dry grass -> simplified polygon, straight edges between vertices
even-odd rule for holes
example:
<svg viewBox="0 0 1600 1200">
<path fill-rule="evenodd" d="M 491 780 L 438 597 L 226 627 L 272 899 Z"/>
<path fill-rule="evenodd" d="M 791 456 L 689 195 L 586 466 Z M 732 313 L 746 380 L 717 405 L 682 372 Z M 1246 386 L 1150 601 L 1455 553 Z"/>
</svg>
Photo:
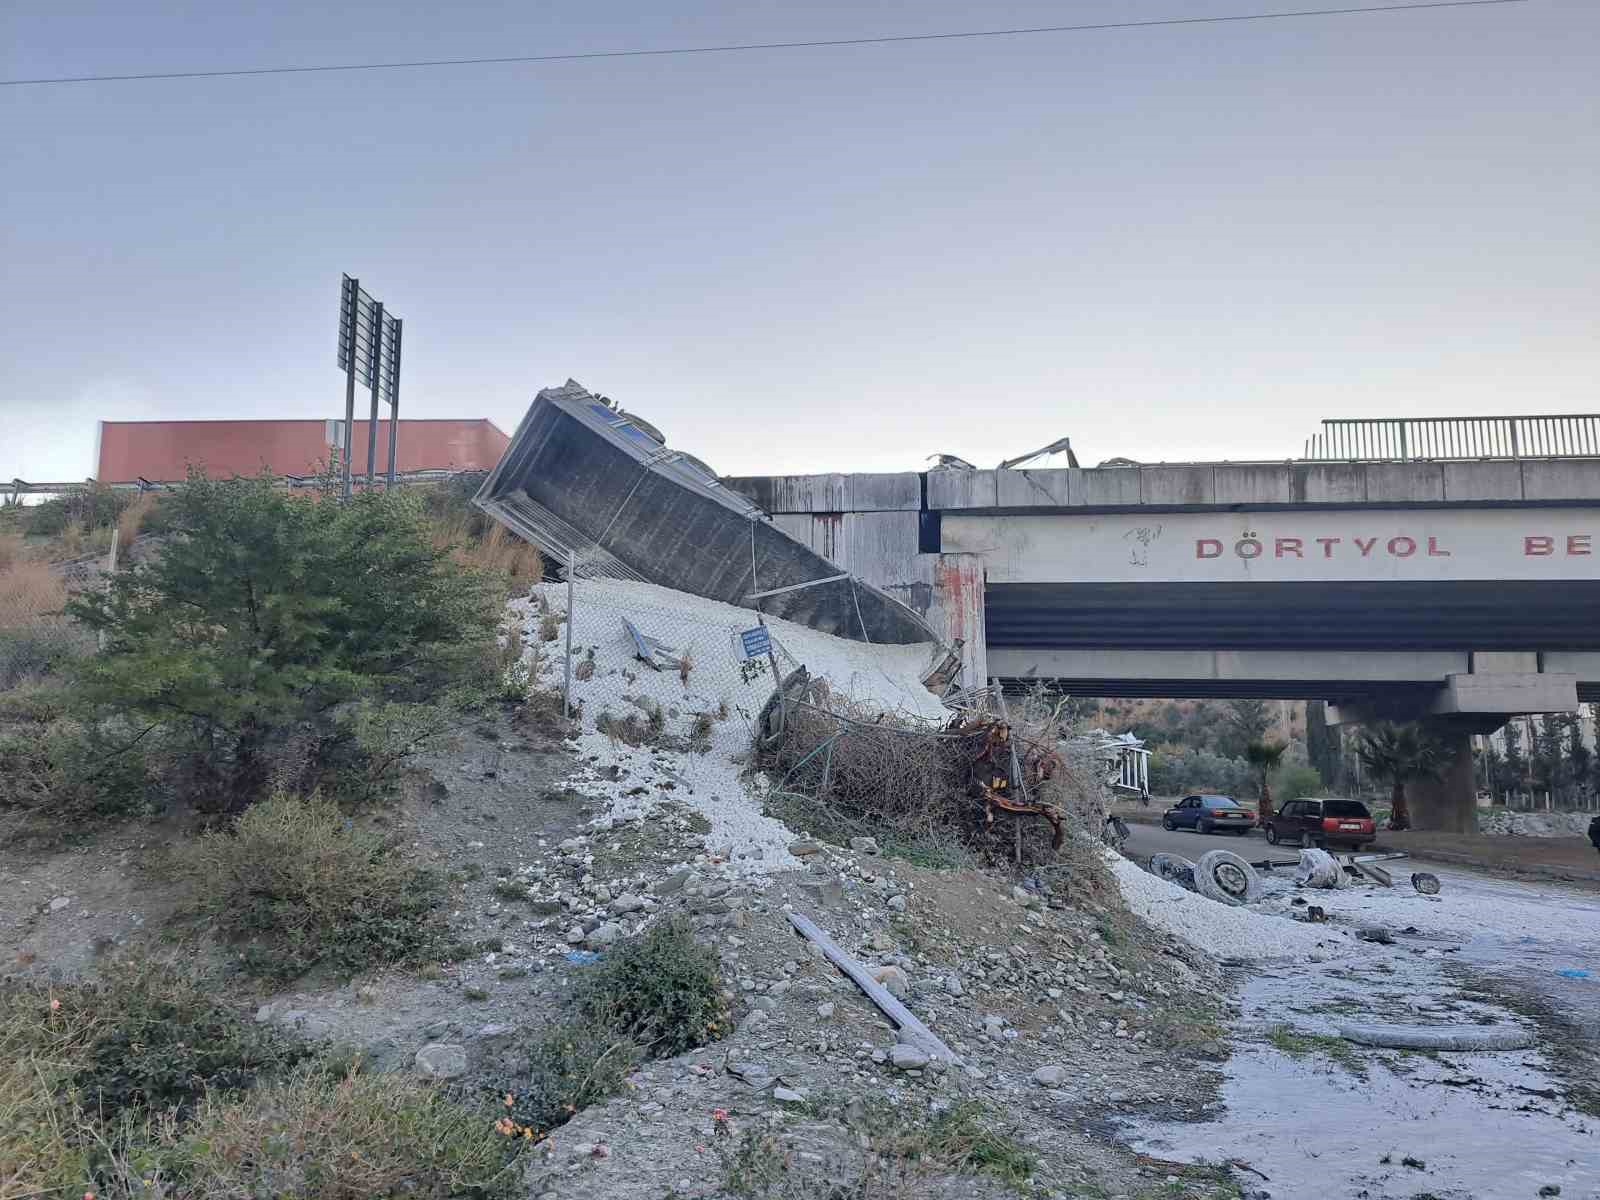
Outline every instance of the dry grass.
<svg viewBox="0 0 1600 1200">
<path fill-rule="evenodd" d="M 146 518 L 156 509 L 160 502 L 158 494 L 154 492 L 141 492 L 122 510 L 117 519 L 116 529 L 118 533 L 119 551 L 125 551 L 139 534 L 141 526 Z"/>
<path fill-rule="evenodd" d="M 42 621 L 58 619 L 67 597 L 66 585 L 62 578 L 43 561 L 23 557 L 19 554 L 0 567 L 0 628 L 23 628 Z M 7 553 L 6 549 L 0 546 L 0 560 Z"/>
<path fill-rule="evenodd" d="M 264 1194 L 289 1195 L 315 1200 L 401 1195 L 427 1200 L 467 1195 L 506 1196 L 520 1180 L 513 1160 L 520 1146 L 496 1128 L 494 1113 L 464 1108 L 424 1085 L 382 1075 L 340 1074 L 313 1068 L 238 1096 L 210 1098 L 202 1104 L 187 1129 L 162 1139 L 174 1150 L 177 1179 L 155 1195 L 212 1200 L 252 1200 Z M 136 1176 L 129 1194 L 145 1195 Z"/>
<path fill-rule="evenodd" d="M 496 524 L 479 537 L 472 533 L 473 518 L 471 514 L 462 514 L 448 518 L 435 518 L 432 523 L 434 545 L 438 548 L 449 548 L 457 564 L 487 572 L 505 580 L 507 595 L 524 595 L 542 578 L 544 566 L 539 550 Z"/>
<path fill-rule="evenodd" d="M 15 563 L 26 557 L 26 543 L 22 534 L 11 529 L 2 529 L 0 533 L 0 572 L 7 570 Z"/>
</svg>

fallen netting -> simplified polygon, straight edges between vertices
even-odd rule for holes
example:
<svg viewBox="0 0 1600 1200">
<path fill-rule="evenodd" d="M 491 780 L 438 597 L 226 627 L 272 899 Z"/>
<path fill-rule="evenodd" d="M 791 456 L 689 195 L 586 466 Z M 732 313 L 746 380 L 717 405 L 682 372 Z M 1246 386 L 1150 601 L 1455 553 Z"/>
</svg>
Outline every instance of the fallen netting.
<svg viewBox="0 0 1600 1200">
<path fill-rule="evenodd" d="M 1534 1044 L 1534 1037 L 1525 1030 L 1512 1026 L 1469 1026 L 1435 1027 L 1400 1025 L 1350 1024 L 1339 1027 L 1341 1036 L 1347 1040 L 1367 1046 L 1419 1050 L 1454 1051 L 1502 1051 L 1526 1049 Z"/>
</svg>

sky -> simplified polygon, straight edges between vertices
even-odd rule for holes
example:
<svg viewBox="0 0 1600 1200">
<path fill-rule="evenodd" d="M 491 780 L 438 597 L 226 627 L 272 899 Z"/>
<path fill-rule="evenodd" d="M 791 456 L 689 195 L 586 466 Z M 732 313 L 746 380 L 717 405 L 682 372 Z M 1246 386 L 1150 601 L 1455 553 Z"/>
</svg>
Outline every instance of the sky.
<svg viewBox="0 0 1600 1200">
<path fill-rule="evenodd" d="M 0 478 L 73 479 L 90 474 L 97 419 L 340 416 L 345 388 L 334 361 L 340 272 L 353 274 L 406 323 L 402 416 L 488 417 L 510 433 L 539 388 L 574 378 L 646 418 L 723 474 L 920 469 L 939 451 L 986 466 L 1067 435 L 1081 460 L 1281 459 L 1299 454 L 1323 417 L 1600 412 L 1600 3 L 1532 0 L 1499 6 L 870 46 L 408 70 L 0 88 Z M 10 1 L 0 7 L 0 76 L 8 78 L 519 54 L 883 35 L 1292 10 L 1295 0 L 1060 0 L 644 3 L 640 0 L 285 3 Z"/>
</svg>

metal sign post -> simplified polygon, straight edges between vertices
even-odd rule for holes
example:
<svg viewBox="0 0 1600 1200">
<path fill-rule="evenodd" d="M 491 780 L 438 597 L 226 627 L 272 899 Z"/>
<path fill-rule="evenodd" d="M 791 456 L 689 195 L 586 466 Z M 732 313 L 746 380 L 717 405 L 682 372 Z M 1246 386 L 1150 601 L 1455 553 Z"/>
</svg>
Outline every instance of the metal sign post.
<svg viewBox="0 0 1600 1200">
<path fill-rule="evenodd" d="M 341 495 L 347 500 L 351 493 L 351 475 L 350 468 L 354 411 L 354 393 L 357 356 L 356 351 L 356 338 L 359 285 L 358 279 L 346 276 L 343 282 L 343 298 L 341 318 L 340 359 L 346 370 L 346 401 L 341 456 Z"/>
<path fill-rule="evenodd" d="M 389 373 L 389 401 L 390 409 L 386 488 L 393 488 L 395 479 L 396 450 L 398 431 L 398 399 L 400 376 L 403 320 L 394 319 L 390 342 L 392 363 Z"/>
<path fill-rule="evenodd" d="M 384 325 L 382 302 L 374 305 L 373 322 L 375 334 L 371 348 L 370 385 L 370 407 L 367 446 L 367 462 L 366 485 L 369 489 L 373 486 L 376 454 L 376 446 L 380 396 L 382 333 Z"/>
<path fill-rule="evenodd" d="M 357 379 L 370 389 L 366 487 L 373 487 L 377 472 L 377 432 L 380 399 L 391 405 L 386 487 L 394 484 L 398 430 L 398 395 L 401 358 L 401 320 L 385 313 L 384 306 L 361 289 L 358 279 L 345 275 L 342 284 L 338 365 L 346 374 L 346 410 L 342 438 L 341 493 L 348 500 L 352 490 L 351 465 L 353 454 L 354 392 Z"/>
</svg>

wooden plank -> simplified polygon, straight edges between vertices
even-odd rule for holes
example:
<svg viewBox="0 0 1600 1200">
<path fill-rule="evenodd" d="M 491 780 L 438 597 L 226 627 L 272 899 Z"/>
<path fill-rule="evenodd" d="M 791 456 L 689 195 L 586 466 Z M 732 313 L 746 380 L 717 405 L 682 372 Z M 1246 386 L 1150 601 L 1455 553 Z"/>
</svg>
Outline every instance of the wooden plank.
<svg viewBox="0 0 1600 1200">
<path fill-rule="evenodd" d="M 963 1062 L 946 1045 L 862 966 L 843 952 L 826 933 L 807 917 L 795 911 L 787 915 L 798 932 L 822 948 L 824 956 L 856 984 L 896 1027 L 902 1042 L 915 1046 L 932 1056 L 958 1066 Z"/>
</svg>

